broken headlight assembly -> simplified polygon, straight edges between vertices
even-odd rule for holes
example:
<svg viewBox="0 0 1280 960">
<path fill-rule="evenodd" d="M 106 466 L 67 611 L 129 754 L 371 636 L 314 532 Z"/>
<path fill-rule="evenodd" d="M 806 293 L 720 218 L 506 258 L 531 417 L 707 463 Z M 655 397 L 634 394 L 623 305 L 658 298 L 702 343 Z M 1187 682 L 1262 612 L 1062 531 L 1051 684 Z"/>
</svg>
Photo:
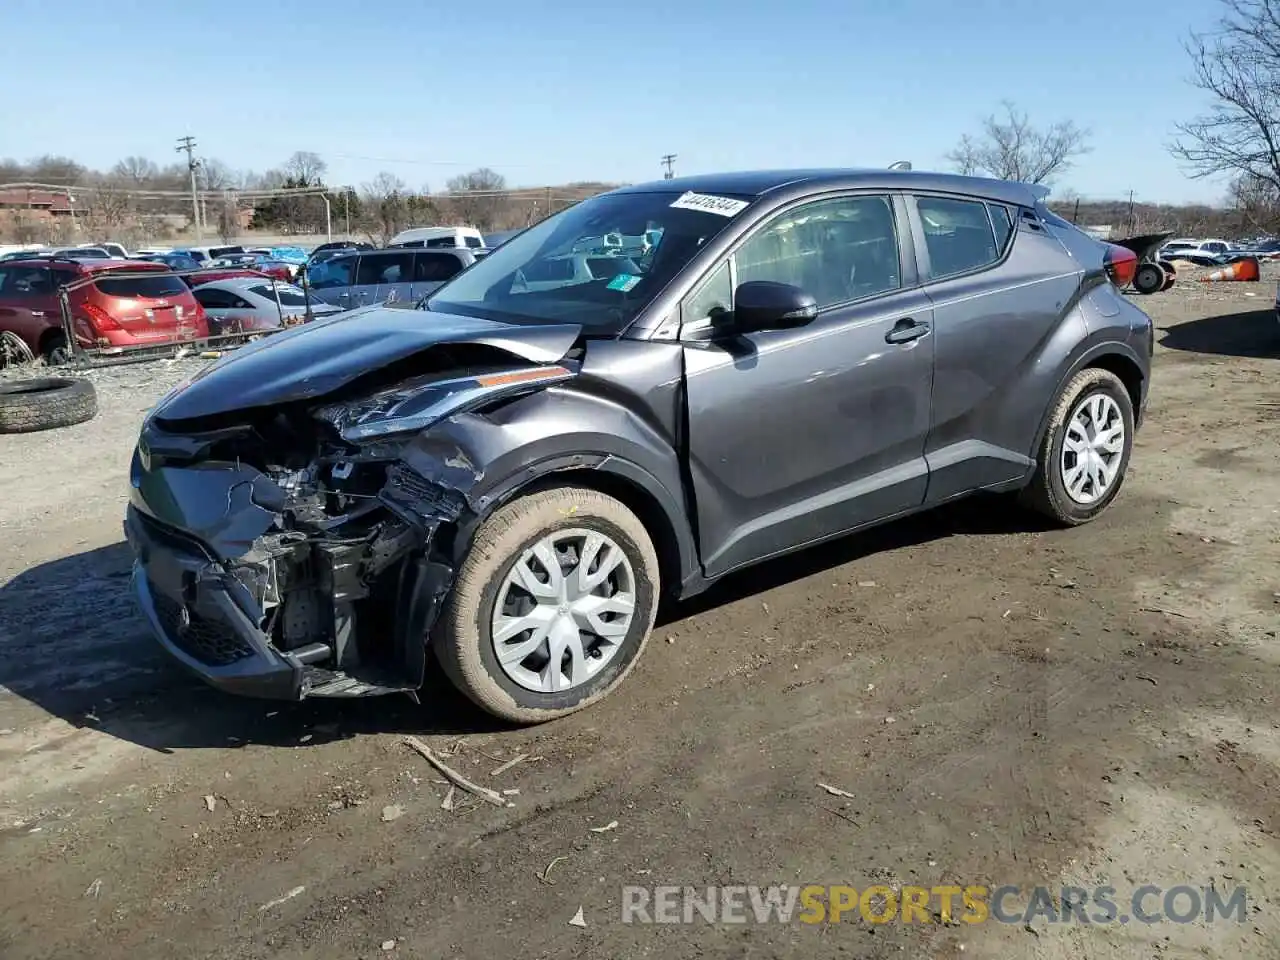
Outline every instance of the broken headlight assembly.
<svg viewBox="0 0 1280 960">
<path fill-rule="evenodd" d="M 504 396 L 563 381 L 573 376 L 572 371 L 563 366 L 553 365 L 479 374 L 442 380 L 423 380 L 409 381 L 356 400 L 326 405 L 314 411 L 317 418 L 333 426 L 346 441 L 354 443 L 420 430 L 450 416 L 466 411 Z"/>
</svg>

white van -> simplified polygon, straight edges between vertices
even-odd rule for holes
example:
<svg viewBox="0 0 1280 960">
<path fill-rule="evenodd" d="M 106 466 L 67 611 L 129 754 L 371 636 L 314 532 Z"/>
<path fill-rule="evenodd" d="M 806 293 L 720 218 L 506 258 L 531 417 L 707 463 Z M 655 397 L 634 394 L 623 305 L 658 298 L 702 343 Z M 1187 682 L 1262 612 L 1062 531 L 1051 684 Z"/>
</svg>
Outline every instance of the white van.
<svg viewBox="0 0 1280 960">
<path fill-rule="evenodd" d="M 387 247 L 465 248 L 479 249 L 484 247 L 484 239 L 479 230 L 469 227 L 457 226 L 453 227 L 436 227 L 414 228 L 403 231 L 393 237 Z"/>
</svg>

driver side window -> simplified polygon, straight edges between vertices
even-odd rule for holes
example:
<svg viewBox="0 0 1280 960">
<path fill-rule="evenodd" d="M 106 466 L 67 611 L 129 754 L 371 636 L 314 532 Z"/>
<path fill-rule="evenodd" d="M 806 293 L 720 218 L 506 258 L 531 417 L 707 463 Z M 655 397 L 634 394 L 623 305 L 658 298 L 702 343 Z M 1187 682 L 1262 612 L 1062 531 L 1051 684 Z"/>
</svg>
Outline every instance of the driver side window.
<svg viewBox="0 0 1280 960">
<path fill-rule="evenodd" d="M 902 285 L 895 218 L 891 202 L 888 196 L 858 196 L 815 201 L 784 212 L 758 231 L 734 255 L 738 284 L 753 281 L 773 281 L 797 286 L 815 297 L 819 309 L 897 289 Z"/>
</svg>

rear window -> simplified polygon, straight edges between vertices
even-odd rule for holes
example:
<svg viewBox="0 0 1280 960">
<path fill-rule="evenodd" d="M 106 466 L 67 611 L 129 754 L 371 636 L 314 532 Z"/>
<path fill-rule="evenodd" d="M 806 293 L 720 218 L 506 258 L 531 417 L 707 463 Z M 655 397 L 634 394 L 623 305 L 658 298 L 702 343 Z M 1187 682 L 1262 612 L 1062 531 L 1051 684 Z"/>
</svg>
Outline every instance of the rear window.
<svg viewBox="0 0 1280 960">
<path fill-rule="evenodd" d="M 102 294 L 113 297 L 153 299 L 182 296 L 189 289 L 178 276 L 170 273 L 157 273 L 149 276 L 135 276 L 120 277 L 102 276 L 95 279 L 94 285 Z"/>
<path fill-rule="evenodd" d="M 291 287 L 278 286 L 273 290 L 271 286 L 263 284 L 249 288 L 250 292 L 274 302 L 278 296 L 278 301 L 283 307 L 306 306 L 306 297 L 302 291 Z"/>
<path fill-rule="evenodd" d="M 245 247 L 236 245 L 238 246 L 213 247 L 209 249 L 210 254 L 213 258 L 217 258 L 235 255 L 245 254 Z"/>
</svg>

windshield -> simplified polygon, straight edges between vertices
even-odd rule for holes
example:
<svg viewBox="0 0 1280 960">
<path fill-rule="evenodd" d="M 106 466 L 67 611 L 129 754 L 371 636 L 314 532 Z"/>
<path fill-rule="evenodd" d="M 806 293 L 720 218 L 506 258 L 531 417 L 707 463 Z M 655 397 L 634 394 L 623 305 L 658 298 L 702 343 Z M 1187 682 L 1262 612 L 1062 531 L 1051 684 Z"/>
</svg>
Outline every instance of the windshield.
<svg viewBox="0 0 1280 960">
<path fill-rule="evenodd" d="M 688 263 L 747 206 L 751 198 L 731 196 L 713 197 L 665 192 L 607 194 L 588 199 L 520 233 L 445 285 L 424 304 L 430 310 L 513 323 L 565 322 L 581 324 L 593 332 L 621 333 Z"/>
</svg>

